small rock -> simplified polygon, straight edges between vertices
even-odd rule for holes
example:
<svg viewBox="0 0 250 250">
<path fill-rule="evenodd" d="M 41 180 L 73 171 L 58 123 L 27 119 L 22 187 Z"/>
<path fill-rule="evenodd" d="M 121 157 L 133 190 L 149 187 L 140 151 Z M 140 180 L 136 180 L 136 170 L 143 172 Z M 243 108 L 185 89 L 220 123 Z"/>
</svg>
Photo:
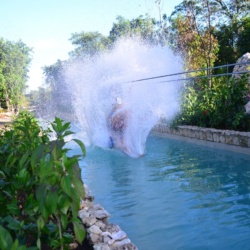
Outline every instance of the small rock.
<svg viewBox="0 0 250 250">
<path fill-rule="evenodd" d="M 94 250 L 111 250 L 110 246 L 108 244 L 102 243 L 97 243 L 99 244 L 95 244 L 93 247 Z"/>
<path fill-rule="evenodd" d="M 76 249 L 78 246 L 78 244 L 76 243 L 70 243 L 69 245 L 69 249 L 72 250 Z"/>
<path fill-rule="evenodd" d="M 92 233 L 90 233 L 88 237 L 89 239 L 90 244 L 94 245 L 94 244 L 102 242 L 101 241 L 101 237 L 99 235 Z"/>
<path fill-rule="evenodd" d="M 95 210 L 104 210 L 104 209 L 100 204 L 96 204 L 91 207 Z"/>
<path fill-rule="evenodd" d="M 93 233 L 98 235 L 102 233 L 102 232 L 99 227 L 95 226 L 97 225 L 92 225 L 92 226 L 87 229 L 87 230 L 89 233 Z"/>
<path fill-rule="evenodd" d="M 83 225 L 84 223 L 86 226 L 90 226 L 94 225 L 97 221 L 97 219 L 95 217 L 91 216 L 90 217 L 86 217 L 82 218 Z"/>
<path fill-rule="evenodd" d="M 126 238 L 127 238 L 127 236 L 125 232 L 123 231 L 119 231 L 115 233 L 112 233 L 111 235 L 112 239 L 114 239 L 116 241 L 120 241 Z"/>
<path fill-rule="evenodd" d="M 82 209 L 78 211 L 78 215 L 81 219 L 87 217 L 89 217 L 89 213 L 84 209 Z"/>
<path fill-rule="evenodd" d="M 98 210 L 93 213 L 93 217 L 94 216 L 98 219 L 105 219 L 110 217 L 110 215 L 107 211 L 103 209 L 104 210 Z"/>
<path fill-rule="evenodd" d="M 112 238 L 110 233 L 108 232 L 103 232 L 101 233 L 102 239 L 102 240 L 104 243 L 108 243 Z"/>
<path fill-rule="evenodd" d="M 95 224 L 97 226 L 103 231 L 105 230 L 106 226 L 106 224 L 105 224 L 101 221 L 98 220 Z"/>
<path fill-rule="evenodd" d="M 120 250 L 121 249 L 122 249 L 124 248 L 120 248 L 121 247 L 122 247 L 126 244 L 128 244 L 132 242 L 128 239 L 125 239 L 121 241 L 116 241 L 111 245 L 114 247 L 119 247 Z"/>
<path fill-rule="evenodd" d="M 93 202 L 89 200 L 85 200 L 81 202 L 80 207 L 82 209 L 88 207 L 93 206 Z"/>
<path fill-rule="evenodd" d="M 121 231 L 121 229 L 118 225 L 114 224 L 108 224 L 106 227 L 106 231 L 112 234 L 113 233 Z"/>
<path fill-rule="evenodd" d="M 97 204 L 96 206 L 95 204 L 91 206 L 86 210 L 91 214 L 92 214 L 99 210 L 104 210 L 104 209 L 101 205 Z"/>
<path fill-rule="evenodd" d="M 112 247 L 112 250 L 138 250 L 138 249 L 133 243 L 129 243 L 122 246 L 118 247 Z"/>
<path fill-rule="evenodd" d="M 107 243 L 110 245 L 110 246 L 114 244 L 115 242 L 115 240 L 111 239 L 110 240 L 109 239 Z"/>
</svg>

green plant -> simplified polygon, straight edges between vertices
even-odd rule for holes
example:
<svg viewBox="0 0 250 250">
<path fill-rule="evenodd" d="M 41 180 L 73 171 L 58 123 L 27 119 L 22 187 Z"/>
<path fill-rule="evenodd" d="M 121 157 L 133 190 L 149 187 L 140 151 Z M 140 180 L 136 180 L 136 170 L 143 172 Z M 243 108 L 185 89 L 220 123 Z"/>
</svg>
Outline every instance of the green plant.
<svg viewBox="0 0 250 250">
<path fill-rule="evenodd" d="M 244 105 L 246 104 L 246 97 L 249 90 L 248 88 L 247 75 L 244 75 L 239 78 L 232 77 L 229 79 L 225 77 L 217 78 L 213 81 L 212 87 L 208 87 L 207 83 L 208 79 L 203 79 L 192 82 L 183 90 L 181 108 L 181 112 L 176 118 L 173 123 L 176 124 L 180 124 L 193 125 L 205 127 L 211 127 L 221 129 L 230 129 L 244 131 L 250 131 L 250 116 L 245 113 Z"/>
<path fill-rule="evenodd" d="M 0 139 L 0 187 L 1 191 L 0 198 L 0 232 L 0 242 L 7 249 L 41 249 L 45 247 L 52 249 L 67 249 L 68 245 L 74 238 L 81 243 L 85 236 L 85 230 L 78 216 L 78 212 L 80 204 L 80 199 L 84 197 L 84 190 L 78 162 L 80 158 L 85 156 L 86 153 L 84 144 L 79 140 L 73 139 L 81 148 L 81 155 L 68 156 L 69 149 L 64 146 L 66 146 L 65 137 L 73 133 L 69 130 L 70 125 L 57 117 L 51 125 L 51 129 L 44 130 L 39 126 L 37 121 L 34 116 L 27 112 L 21 112 L 10 128 L 1 132 Z M 54 134 L 55 140 L 50 140 L 52 131 Z"/>
</svg>

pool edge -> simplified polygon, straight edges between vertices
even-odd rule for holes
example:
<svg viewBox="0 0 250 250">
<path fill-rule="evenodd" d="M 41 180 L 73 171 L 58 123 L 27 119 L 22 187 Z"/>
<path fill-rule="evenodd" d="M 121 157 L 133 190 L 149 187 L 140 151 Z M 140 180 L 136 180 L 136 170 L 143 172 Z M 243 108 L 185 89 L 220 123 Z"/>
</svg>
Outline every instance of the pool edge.
<svg viewBox="0 0 250 250">
<path fill-rule="evenodd" d="M 155 135 L 169 138 L 174 139 L 182 140 L 201 145 L 210 147 L 215 148 L 226 150 L 250 155 L 250 132 L 243 132 L 228 130 L 221 130 L 210 128 L 205 128 L 193 126 L 179 126 L 175 129 L 171 128 L 166 124 L 163 123 L 159 123 L 152 129 L 151 134 L 155 134 Z"/>
</svg>

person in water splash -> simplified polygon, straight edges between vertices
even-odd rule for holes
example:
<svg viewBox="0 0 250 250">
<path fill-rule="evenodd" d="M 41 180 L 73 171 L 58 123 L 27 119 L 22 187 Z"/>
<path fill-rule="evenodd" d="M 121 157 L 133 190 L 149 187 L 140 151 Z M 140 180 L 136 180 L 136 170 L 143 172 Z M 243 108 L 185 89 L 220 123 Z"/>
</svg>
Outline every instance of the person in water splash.
<svg viewBox="0 0 250 250">
<path fill-rule="evenodd" d="M 110 133 L 110 140 L 109 144 L 110 148 L 119 148 L 126 151 L 126 147 L 124 143 L 124 134 L 127 126 L 128 116 L 127 112 L 124 108 L 124 106 L 121 99 L 120 98 L 116 98 L 116 103 L 113 108 L 108 118 L 108 126 Z"/>
</svg>

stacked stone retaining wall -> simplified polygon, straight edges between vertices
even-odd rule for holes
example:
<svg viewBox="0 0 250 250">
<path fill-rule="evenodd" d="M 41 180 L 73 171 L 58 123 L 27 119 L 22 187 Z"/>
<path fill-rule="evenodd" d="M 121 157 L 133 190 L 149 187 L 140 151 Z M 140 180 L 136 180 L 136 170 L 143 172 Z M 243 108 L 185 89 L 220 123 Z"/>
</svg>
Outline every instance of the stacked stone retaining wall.
<svg viewBox="0 0 250 250">
<path fill-rule="evenodd" d="M 250 132 L 243 132 L 228 130 L 221 130 L 210 128 L 205 128 L 194 126 L 178 126 L 174 129 L 163 123 L 159 123 L 154 127 L 153 131 L 155 132 L 180 136 L 196 139 L 225 144 L 243 147 L 246 148 L 250 148 Z"/>
<path fill-rule="evenodd" d="M 82 221 L 86 229 L 87 233 L 87 239 L 94 250 L 139 250 L 130 240 L 127 235 L 118 225 L 109 223 L 108 219 L 110 215 L 102 206 L 98 204 L 93 204 L 94 197 L 90 195 L 88 187 L 84 184 L 85 192 L 85 199 L 81 201 L 81 208 L 78 214 Z"/>
</svg>

